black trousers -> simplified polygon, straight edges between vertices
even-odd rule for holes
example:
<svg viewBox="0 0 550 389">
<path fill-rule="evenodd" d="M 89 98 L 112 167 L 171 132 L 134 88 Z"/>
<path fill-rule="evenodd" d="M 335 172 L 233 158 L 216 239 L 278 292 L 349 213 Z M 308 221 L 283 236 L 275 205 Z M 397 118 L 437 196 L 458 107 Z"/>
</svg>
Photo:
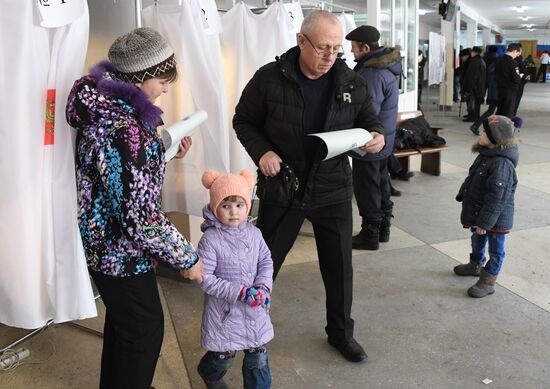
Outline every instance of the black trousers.
<svg viewBox="0 0 550 389">
<path fill-rule="evenodd" d="M 490 116 L 494 114 L 494 113 L 497 108 L 497 104 L 493 101 L 489 101 L 489 105 L 488 108 L 480 117 L 474 124 L 475 128 L 478 129 L 482 124 L 482 122 Z"/>
<path fill-rule="evenodd" d="M 379 224 L 383 218 L 384 214 L 393 209 L 393 203 L 390 198 L 391 193 L 390 182 L 390 178 L 388 170 L 388 157 L 381 160 L 371 161 L 367 161 L 356 159 L 353 160 L 353 184 L 354 192 L 360 214 L 362 218 L 362 225 L 371 224 Z"/>
<path fill-rule="evenodd" d="M 516 105 L 516 91 L 514 90 L 498 89 L 498 95 L 497 110 L 496 114 L 499 115 L 505 116 L 510 118 L 514 116 L 514 113 Z"/>
<path fill-rule="evenodd" d="M 467 105 L 467 107 L 468 117 L 474 120 L 475 121 L 479 119 L 480 115 L 480 110 L 481 102 L 482 98 L 474 95 L 471 95 L 468 100 Z"/>
<path fill-rule="evenodd" d="M 270 250 L 274 264 L 274 278 L 276 277 L 287 255 L 294 243 L 304 220 L 308 219 L 313 226 L 319 261 L 319 265 L 326 293 L 326 317 L 327 323 L 325 330 L 329 338 L 337 341 L 351 339 L 353 335 L 354 322 L 351 317 L 352 296 L 353 292 L 352 243 L 352 211 L 351 200 L 346 202 L 318 208 L 311 210 L 289 209 L 260 203 L 259 213 L 257 223 Z"/>
<path fill-rule="evenodd" d="M 539 81 L 538 80 L 542 73 L 542 82 L 546 82 L 546 74 L 547 64 L 541 64 L 538 71 L 535 81 Z"/>
<path fill-rule="evenodd" d="M 94 271 L 90 273 L 106 307 L 106 315 L 104 327 L 104 336 L 101 365 L 100 389 L 149 389 L 152 382 L 164 335 L 164 324 L 163 313 L 157 286 L 155 272 L 152 270 L 144 274 L 126 277 L 112 277 Z"/>
</svg>

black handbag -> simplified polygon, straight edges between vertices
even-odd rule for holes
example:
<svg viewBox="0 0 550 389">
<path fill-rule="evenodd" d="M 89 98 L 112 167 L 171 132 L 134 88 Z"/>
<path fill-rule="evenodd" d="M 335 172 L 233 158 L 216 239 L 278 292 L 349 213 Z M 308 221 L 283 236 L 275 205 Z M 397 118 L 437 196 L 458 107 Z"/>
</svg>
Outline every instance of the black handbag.
<svg viewBox="0 0 550 389">
<path fill-rule="evenodd" d="M 280 163 L 280 171 L 278 175 L 273 177 L 263 175 L 263 173 L 258 169 L 257 190 L 256 195 L 265 204 L 290 206 L 299 187 L 299 181 L 292 167 L 286 163 Z"/>
</svg>

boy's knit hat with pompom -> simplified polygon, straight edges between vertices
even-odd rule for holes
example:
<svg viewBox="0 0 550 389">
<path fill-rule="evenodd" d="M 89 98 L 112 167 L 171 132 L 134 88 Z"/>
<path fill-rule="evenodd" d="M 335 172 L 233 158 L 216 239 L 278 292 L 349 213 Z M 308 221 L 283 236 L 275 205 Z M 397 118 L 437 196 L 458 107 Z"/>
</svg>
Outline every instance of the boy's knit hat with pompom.
<svg viewBox="0 0 550 389">
<path fill-rule="evenodd" d="M 524 121 L 519 117 L 514 117 L 511 119 L 507 117 L 498 115 L 492 115 L 483 121 L 483 126 L 486 134 L 491 143 L 501 147 L 505 147 L 513 144 L 517 144 L 516 134 Z"/>
<path fill-rule="evenodd" d="M 249 170 L 243 169 L 239 175 L 230 173 L 224 174 L 211 170 L 206 171 L 202 177 L 202 183 L 205 188 L 209 189 L 210 197 L 209 207 L 217 218 L 217 208 L 222 201 L 224 199 L 230 196 L 238 196 L 244 199 L 248 212 L 251 210 L 251 191 L 254 186 L 254 176 Z"/>
</svg>

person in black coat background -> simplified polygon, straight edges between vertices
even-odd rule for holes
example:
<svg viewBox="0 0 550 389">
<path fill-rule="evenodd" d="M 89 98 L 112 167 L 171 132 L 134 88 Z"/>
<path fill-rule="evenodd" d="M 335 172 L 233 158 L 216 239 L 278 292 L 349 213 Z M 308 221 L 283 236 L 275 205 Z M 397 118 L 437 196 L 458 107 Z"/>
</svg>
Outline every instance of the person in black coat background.
<svg viewBox="0 0 550 389">
<path fill-rule="evenodd" d="M 525 85 L 528 80 L 528 76 L 527 69 L 525 65 L 524 60 L 521 54 L 514 59 L 517 65 L 518 70 L 521 76 L 521 81 L 519 85 L 518 90 L 516 97 L 516 102 L 514 111 L 513 116 L 517 116 L 517 112 L 522 98 Z"/>
<path fill-rule="evenodd" d="M 521 81 L 521 77 L 515 58 L 521 54 L 522 46 L 518 43 L 513 43 L 508 45 L 506 53 L 497 62 L 495 72 L 495 77 L 497 86 L 498 98 L 497 110 L 496 114 L 509 117 L 510 118 L 515 116 L 514 113 L 516 106 L 516 101 L 519 88 Z"/>
<path fill-rule="evenodd" d="M 480 106 L 485 94 L 486 76 L 486 67 L 485 63 L 481 57 L 481 47 L 473 47 L 471 51 L 470 57 L 466 71 L 463 75 L 463 95 L 467 102 L 468 116 L 462 121 L 469 122 L 474 122 L 479 119 L 480 113 Z"/>
</svg>

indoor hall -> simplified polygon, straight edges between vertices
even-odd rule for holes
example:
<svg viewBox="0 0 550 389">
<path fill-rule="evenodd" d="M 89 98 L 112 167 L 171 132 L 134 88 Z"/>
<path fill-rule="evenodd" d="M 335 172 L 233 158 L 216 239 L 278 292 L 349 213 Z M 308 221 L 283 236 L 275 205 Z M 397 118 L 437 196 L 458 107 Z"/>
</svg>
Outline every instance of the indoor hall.
<svg viewBox="0 0 550 389">
<path fill-rule="evenodd" d="M 488 387 L 512 389 L 521 388 L 544 389 L 550 379 L 547 361 L 550 339 L 550 272 L 546 242 L 550 229 L 550 143 L 547 106 L 550 90 L 543 84 L 528 84 L 520 110 L 524 123 L 520 135 L 521 139 L 515 226 L 508 239 L 507 257 L 494 295 L 481 299 L 467 297 L 466 290 L 473 282 L 473 278 L 455 276 L 452 269 L 456 264 L 468 262 L 469 234 L 459 223 L 460 206 L 454 198 L 474 157 L 470 150 L 475 138 L 458 117 L 458 106 L 447 112 L 434 109 L 437 104 L 426 104 L 425 115 L 434 126 L 441 127 L 450 148 L 442 154 L 442 175 L 432 176 L 419 172 L 419 160 L 411 161 L 415 175 L 409 182 L 393 181 L 403 195 L 393 199 L 396 204 L 391 241 L 375 252 L 354 251 L 354 302 L 352 315 L 355 321 L 355 336 L 364 346 L 369 358 L 366 364 L 350 364 L 327 344 L 324 330 L 323 289 L 317 262 L 313 238 L 304 235 L 299 237 L 274 286 L 272 312 L 276 336 L 270 344 L 270 359 L 274 388 L 480 388 L 487 387 L 482 381 L 487 378 L 493 381 Z M 36 387 L 47 388 L 93 388 L 98 377 L 101 339 L 65 323 L 50 328 L 26 343 L 33 356 L 14 371 L 2 373 L 2 387 L 13 389 Z M 164 302 L 166 334 L 154 381 L 155 388 L 204 388 L 195 369 L 202 352 L 199 346 L 202 294 L 197 286 L 159 277 Z M 242 387 L 238 358 L 226 379 L 230 387 Z M 28 331 L 0 326 L 0 340 L 5 343 Z M 428 102 L 436 102 L 437 88 L 426 92 Z M 98 317 L 86 324 L 101 330 L 102 318 Z"/>
<path fill-rule="evenodd" d="M 543 244 L 549 231 L 549 168 L 548 105 L 550 94 L 547 85 L 527 83 L 518 115 L 525 119 L 522 127 L 514 228 L 508 239 L 506 260 L 494 295 L 478 300 L 470 299 L 465 292 L 475 279 L 455 277 L 451 268 L 468 260 L 469 234 L 459 223 L 460 205 L 453 199 L 475 156 L 469 150 L 475 138 L 459 116 L 459 104 L 442 102 L 439 87 L 424 87 L 422 106 L 425 116 L 433 127 L 441 127 L 449 148 L 442 152 L 442 172 L 439 177 L 420 173 L 420 157 L 412 157 L 412 169 L 416 175 L 408 182 L 392 181 L 403 195 L 396 198 L 391 241 L 375 252 L 354 251 L 354 302 L 352 315 L 355 321 L 355 335 L 370 356 L 366 364 L 351 364 L 327 344 L 323 326 L 325 318 L 323 289 L 313 240 L 306 224 L 274 286 L 271 314 L 276 336 L 269 346 L 274 388 L 483 388 L 485 379 L 493 380 L 487 387 L 508 388 L 545 388 L 550 377 L 546 361 L 550 344 L 549 318 L 550 296 L 546 248 Z M 0 373 L 0 388 L 97 388 L 101 339 L 96 335 L 67 323 L 53 325 L 22 344 L 31 354 L 14 370 Z M 158 280 L 165 317 L 165 337 L 153 384 L 157 388 L 204 388 L 195 368 L 203 352 L 199 346 L 202 292 L 194 285 L 159 276 Z M 2 347 L 27 334 L 28 330 L 0 325 L 0 340 Z M 242 387 L 240 355 L 226 379 L 230 387 Z M 103 322 L 102 303 L 98 302 L 99 317 L 79 322 L 101 332 Z M 355 232 L 360 228 L 359 215 L 354 210 Z"/>
</svg>

